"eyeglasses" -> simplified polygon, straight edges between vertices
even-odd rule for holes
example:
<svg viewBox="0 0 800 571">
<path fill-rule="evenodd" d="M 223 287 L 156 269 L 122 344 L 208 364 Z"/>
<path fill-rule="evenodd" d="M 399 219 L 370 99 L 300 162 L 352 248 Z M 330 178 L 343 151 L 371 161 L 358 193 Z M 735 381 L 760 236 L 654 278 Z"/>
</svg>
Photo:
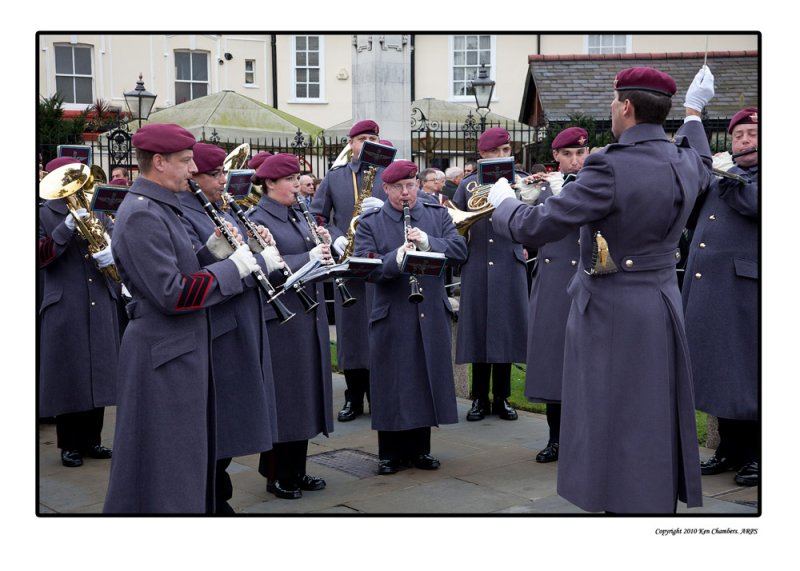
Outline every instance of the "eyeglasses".
<svg viewBox="0 0 800 571">
<path fill-rule="evenodd" d="M 220 169 L 221 170 L 216 170 L 205 173 L 208 176 L 212 178 L 218 178 L 224 176 L 225 176 L 225 171 Z"/>
<path fill-rule="evenodd" d="M 398 183 L 390 184 L 388 186 L 390 190 L 397 191 L 401 191 L 404 189 L 409 191 L 413 190 L 417 188 L 417 182 L 411 182 L 403 184 Z"/>
</svg>

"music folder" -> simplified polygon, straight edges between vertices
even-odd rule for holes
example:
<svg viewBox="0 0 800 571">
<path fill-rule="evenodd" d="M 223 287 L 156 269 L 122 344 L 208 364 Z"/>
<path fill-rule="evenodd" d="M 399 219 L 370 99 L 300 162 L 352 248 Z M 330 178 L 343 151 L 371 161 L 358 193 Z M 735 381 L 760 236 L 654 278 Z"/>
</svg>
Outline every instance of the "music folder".
<svg viewBox="0 0 800 571">
<path fill-rule="evenodd" d="M 229 193 L 234 199 L 239 200 L 244 198 L 249 195 L 252 187 L 251 177 L 255 174 L 255 170 L 251 169 L 244 169 L 240 170 L 232 170 L 228 172 L 225 192 Z"/>
<path fill-rule="evenodd" d="M 374 270 L 382 265 L 382 260 L 378 258 L 369 258 L 351 257 L 341 263 L 327 266 L 321 265 L 313 271 L 308 273 L 303 279 L 303 283 L 312 283 L 328 279 L 344 278 L 345 279 L 366 279 Z"/>
<path fill-rule="evenodd" d="M 283 285 L 284 289 L 288 290 L 290 288 L 297 282 L 302 280 L 302 283 L 307 283 L 306 278 L 320 267 L 321 263 L 319 259 L 312 259 L 286 279 Z"/>
<path fill-rule="evenodd" d="M 402 261 L 400 269 L 402 273 L 417 275 L 441 276 L 445 267 L 448 258 L 442 253 L 432 252 L 408 251 Z"/>
<path fill-rule="evenodd" d="M 478 160 L 478 181 L 479 185 L 494 184 L 501 178 L 505 178 L 510 184 L 515 181 L 514 157 L 501 157 L 503 158 L 483 159 Z"/>
<path fill-rule="evenodd" d="M 361 151 L 358 158 L 360 162 L 375 166 L 384 168 L 389 166 L 393 162 L 397 149 L 393 147 L 369 141 L 364 141 Z"/>
<path fill-rule="evenodd" d="M 90 209 L 94 212 L 102 212 L 111 214 L 115 214 L 129 190 L 127 186 L 113 185 L 97 185 L 94 189 Z"/>
</svg>

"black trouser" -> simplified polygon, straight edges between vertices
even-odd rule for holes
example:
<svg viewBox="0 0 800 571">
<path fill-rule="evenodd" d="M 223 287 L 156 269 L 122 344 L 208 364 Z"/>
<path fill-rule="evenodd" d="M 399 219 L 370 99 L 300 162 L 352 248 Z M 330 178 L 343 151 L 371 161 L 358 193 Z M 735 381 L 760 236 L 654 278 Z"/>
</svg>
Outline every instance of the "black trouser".
<svg viewBox="0 0 800 571">
<path fill-rule="evenodd" d="M 716 456 L 731 459 L 736 465 L 743 465 L 759 459 L 759 426 L 757 420 L 742 420 L 718 418 L 719 426 L 720 443 L 716 451 Z"/>
<path fill-rule="evenodd" d="M 287 482 L 293 482 L 298 480 L 306 474 L 306 461 L 308 445 L 308 440 L 274 443 L 271 451 L 261 452 L 258 471 L 261 475 L 272 481 L 277 480 Z"/>
<path fill-rule="evenodd" d="M 487 401 L 489 396 L 490 375 L 492 379 L 492 394 L 495 401 L 506 399 L 510 396 L 510 387 L 511 363 L 472 363 L 472 398 Z"/>
<path fill-rule="evenodd" d="M 100 445 L 104 416 L 104 408 L 100 407 L 86 411 L 56 415 L 57 446 L 63 450 L 76 450 L 83 453 L 95 445 Z"/>
<path fill-rule="evenodd" d="M 345 400 L 351 402 L 357 407 L 363 407 L 364 396 L 366 395 L 367 400 L 369 403 L 369 369 L 346 369 L 344 374 L 346 385 Z"/>
<path fill-rule="evenodd" d="M 558 443 L 560 438 L 561 402 L 552 402 L 546 404 L 546 416 L 549 429 L 549 437 L 548 444 Z"/>
<path fill-rule="evenodd" d="M 422 455 L 430 453 L 431 430 L 430 427 L 422 427 L 408 430 L 394 431 L 378 431 L 379 459 L 401 462 L 408 460 L 413 460 Z"/>
<path fill-rule="evenodd" d="M 232 497 L 233 493 L 232 480 L 226 470 L 232 461 L 232 458 L 218 459 L 216 463 L 215 486 L 215 514 L 235 513 L 228 502 Z"/>
</svg>

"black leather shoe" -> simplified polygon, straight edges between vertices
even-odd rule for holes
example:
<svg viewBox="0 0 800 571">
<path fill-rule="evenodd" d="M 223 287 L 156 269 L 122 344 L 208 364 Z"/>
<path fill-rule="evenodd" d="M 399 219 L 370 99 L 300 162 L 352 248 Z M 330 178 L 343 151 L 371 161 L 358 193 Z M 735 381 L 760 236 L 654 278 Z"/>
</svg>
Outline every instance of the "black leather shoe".
<svg viewBox="0 0 800 571">
<path fill-rule="evenodd" d="M 397 473 L 400 469 L 400 465 L 398 461 L 390 460 L 381 460 L 379 464 L 378 475 L 388 475 Z"/>
<path fill-rule="evenodd" d="M 298 499 L 302 497 L 302 492 L 296 485 L 278 480 L 268 481 L 266 488 L 268 492 L 273 494 L 277 497 L 283 499 Z"/>
<path fill-rule="evenodd" d="M 478 421 L 484 419 L 485 415 L 489 414 L 490 406 L 488 400 L 474 399 L 472 403 L 472 406 L 466 417 L 467 421 Z"/>
<path fill-rule="evenodd" d="M 338 414 L 338 421 L 345 422 L 353 420 L 360 415 L 363 414 L 363 403 L 359 406 L 352 402 L 348 400 Z"/>
<path fill-rule="evenodd" d="M 82 466 L 83 462 L 82 457 L 79 451 L 75 450 L 62 450 L 61 457 L 62 465 L 66 467 L 78 467 Z"/>
<path fill-rule="evenodd" d="M 440 467 L 440 461 L 428 454 L 423 454 L 414 459 L 413 463 L 416 468 L 426 470 L 432 470 L 436 469 Z"/>
<path fill-rule="evenodd" d="M 707 460 L 701 462 L 700 466 L 702 475 L 713 475 L 721 473 L 731 469 L 735 468 L 734 463 L 729 459 L 725 457 L 718 457 L 714 455 Z"/>
<path fill-rule="evenodd" d="M 559 444 L 558 442 L 550 442 L 543 450 L 538 453 L 535 459 L 537 463 L 546 463 L 556 461 L 558 460 Z"/>
<path fill-rule="evenodd" d="M 88 456 L 95 459 L 108 459 L 112 457 L 112 450 L 108 448 L 101 445 L 95 445 L 84 451 L 84 455 Z"/>
<path fill-rule="evenodd" d="M 744 465 L 737 473 L 735 477 L 735 482 L 740 485 L 747 486 L 755 486 L 759 484 L 759 463 L 755 460 Z"/>
<path fill-rule="evenodd" d="M 495 400 L 493 403 L 492 410 L 493 414 L 498 414 L 501 419 L 508 420 L 517 420 L 518 416 L 517 412 L 510 404 L 506 399 L 501 400 Z"/>
<path fill-rule="evenodd" d="M 326 486 L 326 481 L 321 478 L 312 476 L 305 474 L 295 482 L 296 486 L 305 491 L 316 491 L 324 489 Z"/>
</svg>

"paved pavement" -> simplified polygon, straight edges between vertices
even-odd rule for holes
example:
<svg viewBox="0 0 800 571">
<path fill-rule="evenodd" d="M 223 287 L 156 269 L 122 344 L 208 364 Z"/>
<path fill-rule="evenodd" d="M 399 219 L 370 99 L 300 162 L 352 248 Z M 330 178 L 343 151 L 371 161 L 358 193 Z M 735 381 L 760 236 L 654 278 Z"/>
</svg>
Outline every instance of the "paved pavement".
<svg viewBox="0 0 800 571">
<path fill-rule="evenodd" d="M 433 471 L 406 469 L 392 476 L 377 476 L 377 435 L 371 428 L 368 414 L 347 423 L 336 422 L 330 438 L 318 437 L 309 443 L 308 473 L 327 480 L 327 489 L 306 493 L 300 500 L 281 500 L 265 492 L 265 479 L 257 473 L 258 455 L 235 458 L 229 469 L 235 487 L 231 504 L 238 514 L 283 514 L 586 514 L 556 494 L 557 463 L 537 464 L 534 457 L 547 443 L 548 428 L 544 415 L 520 411 L 518 421 L 505 421 L 493 416 L 479 422 L 463 421 L 471 403 L 465 399 L 458 399 L 460 423 L 432 429 L 432 454 L 442 461 L 441 469 Z M 62 467 L 53 424 L 40 424 L 39 431 L 38 507 L 41 514 L 101 514 L 111 461 L 86 459 L 80 468 Z M 752 515 L 757 513 L 758 488 L 739 487 L 733 480 L 734 471 L 723 474 L 703 477 L 704 507 L 688 510 L 680 503 L 678 514 Z M 110 407 L 106 412 L 103 444 L 112 447 L 116 408 Z M 344 386 L 343 376 L 334 374 L 334 413 L 342 406 Z M 701 458 L 712 455 L 711 450 L 701 448 Z"/>
</svg>

